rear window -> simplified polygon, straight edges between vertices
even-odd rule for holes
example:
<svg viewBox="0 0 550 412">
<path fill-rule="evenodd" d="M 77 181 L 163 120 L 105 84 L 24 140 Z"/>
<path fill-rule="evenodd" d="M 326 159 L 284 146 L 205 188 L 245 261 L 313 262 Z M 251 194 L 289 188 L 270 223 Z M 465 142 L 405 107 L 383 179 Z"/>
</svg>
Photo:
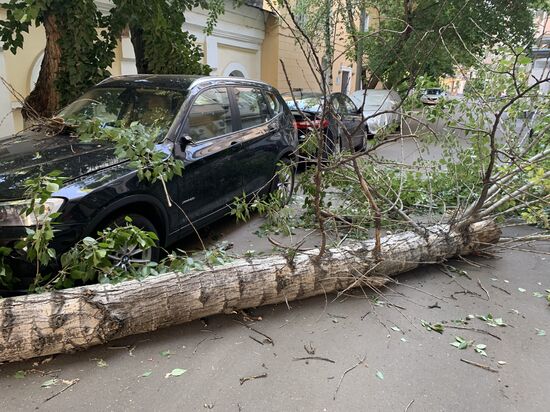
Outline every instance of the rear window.
<svg viewBox="0 0 550 412">
<path fill-rule="evenodd" d="M 240 115 L 242 129 L 246 129 L 252 127 L 265 123 L 271 118 L 267 103 L 261 90 L 257 88 L 250 88 L 236 87 L 234 90 Z"/>
<path fill-rule="evenodd" d="M 280 102 L 277 97 L 272 92 L 266 91 L 265 93 L 267 98 L 268 104 L 270 107 L 272 111 L 274 116 L 276 116 L 280 113 L 282 112 L 282 106 Z"/>
</svg>

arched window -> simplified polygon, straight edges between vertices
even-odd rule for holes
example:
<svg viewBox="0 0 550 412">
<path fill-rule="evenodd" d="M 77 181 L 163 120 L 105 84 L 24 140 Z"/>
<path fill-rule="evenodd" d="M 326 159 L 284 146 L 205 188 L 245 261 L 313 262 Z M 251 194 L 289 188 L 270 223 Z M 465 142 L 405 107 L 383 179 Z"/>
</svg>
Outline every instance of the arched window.
<svg viewBox="0 0 550 412">
<path fill-rule="evenodd" d="M 244 78 L 245 77 L 243 73 L 239 70 L 234 70 L 229 73 L 229 77 L 240 77 Z"/>
<path fill-rule="evenodd" d="M 222 73 L 223 76 L 235 77 L 248 78 L 249 74 L 247 69 L 243 64 L 233 62 L 228 64 L 225 68 Z"/>
</svg>

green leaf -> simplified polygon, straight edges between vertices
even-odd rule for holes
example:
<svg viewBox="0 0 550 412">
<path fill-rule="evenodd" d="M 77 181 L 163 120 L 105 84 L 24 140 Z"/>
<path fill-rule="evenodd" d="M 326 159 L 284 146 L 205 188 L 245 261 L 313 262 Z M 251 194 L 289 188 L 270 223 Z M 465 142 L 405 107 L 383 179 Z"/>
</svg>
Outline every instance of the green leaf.
<svg viewBox="0 0 550 412">
<path fill-rule="evenodd" d="M 519 287 L 518 286 L 518 291 L 522 293 L 526 292 L 526 289 Z"/>
<path fill-rule="evenodd" d="M 537 332 L 537 334 L 536 332 L 537 336 L 546 336 L 546 334 L 545 330 L 541 329 L 535 328 Z"/>
<path fill-rule="evenodd" d="M 384 380 L 384 374 L 380 371 L 378 370 L 376 373 L 376 377 L 381 380 Z"/>
<path fill-rule="evenodd" d="M 400 332 L 401 330 L 400 331 L 399 327 L 396 326 L 392 326 L 391 328 L 393 331 Z"/>
<path fill-rule="evenodd" d="M 97 243 L 96 239 L 95 239 L 91 237 L 86 237 L 82 239 L 82 241 L 83 243 L 88 246 L 92 246 L 96 244 Z"/>
<path fill-rule="evenodd" d="M 465 349 L 473 344 L 473 341 L 467 341 L 464 339 L 458 336 L 455 336 L 455 341 L 449 344 L 459 349 Z"/>
<path fill-rule="evenodd" d="M 187 370 L 179 368 L 175 368 L 170 372 L 165 375 L 165 378 L 172 377 L 177 377 L 183 375 Z"/>
<path fill-rule="evenodd" d="M 444 326 L 441 324 L 440 323 L 432 324 L 424 320 L 421 320 L 421 325 L 427 329 L 429 331 L 433 331 L 442 334 L 444 330 Z"/>
<path fill-rule="evenodd" d="M 164 350 L 164 351 L 159 352 L 160 356 L 166 357 L 170 357 L 171 353 L 170 350 Z"/>
<path fill-rule="evenodd" d="M 151 372 L 150 370 L 145 372 L 140 376 L 143 377 L 147 377 L 151 376 L 152 372 L 152 370 Z"/>
<path fill-rule="evenodd" d="M 22 370 L 19 370 L 14 374 L 14 378 L 17 379 L 21 379 L 25 378 L 26 374 L 26 371 Z"/>
<path fill-rule="evenodd" d="M 48 388 L 57 384 L 58 383 L 58 379 L 54 378 L 46 381 L 42 383 L 41 387 Z"/>
</svg>

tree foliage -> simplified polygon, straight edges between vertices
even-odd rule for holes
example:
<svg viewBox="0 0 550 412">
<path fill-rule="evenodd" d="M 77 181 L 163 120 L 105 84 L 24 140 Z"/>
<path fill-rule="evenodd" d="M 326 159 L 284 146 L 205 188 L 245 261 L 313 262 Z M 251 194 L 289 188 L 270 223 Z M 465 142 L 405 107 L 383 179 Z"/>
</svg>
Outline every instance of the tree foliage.
<svg viewBox="0 0 550 412">
<path fill-rule="evenodd" d="M 0 22 L 0 38 L 3 43 L 3 48 L 15 54 L 24 45 L 24 33 L 28 33 L 31 27 L 44 25 L 46 33 L 46 48 L 38 80 L 34 90 L 26 101 L 36 114 L 47 117 L 51 116 L 59 107 L 81 94 L 83 90 L 109 75 L 108 69 L 114 58 L 114 48 L 117 42 L 106 29 L 107 20 L 98 10 L 93 0 L 68 1 L 62 0 L 11 0 L 2 6 L 6 9 L 6 19 Z"/>
<path fill-rule="evenodd" d="M 113 0 L 114 6 L 106 16 L 102 14 L 93 0 L 11 0 L 2 6 L 6 11 L 6 19 L 0 22 L 0 39 L 3 43 L 3 48 L 15 54 L 24 44 L 24 35 L 33 26 L 44 26 L 46 37 L 45 53 L 37 83 L 30 96 L 25 100 L 24 117 L 49 117 L 65 104 L 82 94 L 89 87 L 110 75 L 108 69 L 115 57 L 114 50 L 121 34 L 129 27 L 135 51 L 137 68 L 140 73 L 206 74 L 211 71 L 208 66 L 201 63 L 202 52 L 194 36 L 182 30 L 186 12 L 197 6 L 209 10 L 206 31 L 211 32 L 219 15 L 224 12 L 224 0 Z"/>
<path fill-rule="evenodd" d="M 114 34 L 118 37 L 125 28 L 129 28 L 136 58 L 136 65 L 139 73 L 176 74 L 209 74 L 211 70 L 207 65 L 201 63 L 202 53 L 200 46 L 196 45 L 196 37 L 182 30 L 185 19 L 185 13 L 195 7 L 209 10 L 206 31 L 211 32 L 218 16 L 224 12 L 224 0 L 114 0 L 115 7 L 111 11 L 111 27 Z"/>
<path fill-rule="evenodd" d="M 540 7 L 540 0 L 520 0 L 516 1 L 504 0 L 473 1 L 455 0 L 366 0 L 367 7 L 375 9 L 379 17 L 379 31 L 365 42 L 365 55 L 368 59 L 370 72 L 389 87 L 394 86 L 419 75 L 438 77 L 453 73 L 457 64 L 469 66 L 490 47 L 502 42 L 508 45 L 527 44 L 533 39 L 533 15 L 536 7 Z"/>
</svg>

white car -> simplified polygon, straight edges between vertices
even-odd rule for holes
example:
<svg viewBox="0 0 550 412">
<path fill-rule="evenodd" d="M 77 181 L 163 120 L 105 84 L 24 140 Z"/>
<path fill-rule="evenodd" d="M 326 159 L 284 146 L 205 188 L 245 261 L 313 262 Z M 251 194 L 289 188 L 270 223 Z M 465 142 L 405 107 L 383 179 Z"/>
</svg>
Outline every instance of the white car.
<svg viewBox="0 0 550 412">
<path fill-rule="evenodd" d="M 368 131 L 370 135 L 374 135 L 381 130 L 393 125 L 400 126 L 401 120 L 400 107 L 401 103 L 401 99 L 398 93 L 392 90 L 366 89 L 368 90 L 359 90 L 350 94 L 350 97 L 357 107 L 362 108 L 363 116 L 367 119 Z"/>
<path fill-rule="evenodd" d="M 421 95 L 420 99 L 422 103 L 427 104 L 434 105 L 438 103 L 439 101 L 447 96 L 447 93 L 443 90 L 439 88 L 431 88 L 423 91 L 422 95 Z"/>
</svg>

